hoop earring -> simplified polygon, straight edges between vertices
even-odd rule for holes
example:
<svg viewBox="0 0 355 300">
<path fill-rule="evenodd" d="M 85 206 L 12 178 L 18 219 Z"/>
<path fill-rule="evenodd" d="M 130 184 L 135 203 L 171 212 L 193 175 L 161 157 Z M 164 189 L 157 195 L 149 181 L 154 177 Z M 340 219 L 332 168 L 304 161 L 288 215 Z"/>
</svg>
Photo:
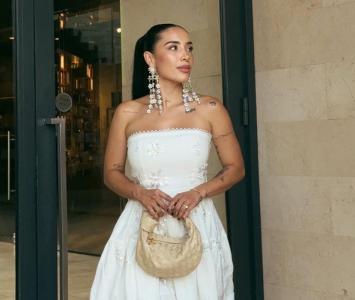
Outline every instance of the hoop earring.
<svg viewBox="0 0 355 300">
<path fill-rule="evenodd" d="M 148 69 L 149 73 L 148 79 L 149 97 L 149 103 L 148 108 L 146 112 L 151 113 L 153 108 L 159 108 L 159 113 L 162 114 L 162 99 L 159 81 L 159 76 L 158 74 L 153 67 L 149 67 Z"/>
<path fill-rule="evenodd" d="M 200 104 L 200 99 L 196 92 L 193 90 L 191 82 L 191 74 L 188 79 L 188 81 L 183 83 L 183 93 L 182 98 L 183 96 L 183 101 L 185 109 L 185 113 L 187 113 L 196 110 L 190 108 L 189 103 L 190 102 L 194 101 Z"/>
</svg>

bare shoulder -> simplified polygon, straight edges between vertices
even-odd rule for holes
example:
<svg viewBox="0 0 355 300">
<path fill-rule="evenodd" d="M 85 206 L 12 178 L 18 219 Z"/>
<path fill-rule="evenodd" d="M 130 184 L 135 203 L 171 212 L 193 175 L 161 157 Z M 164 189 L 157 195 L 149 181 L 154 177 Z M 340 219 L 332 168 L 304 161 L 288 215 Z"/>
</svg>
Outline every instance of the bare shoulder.
<svg viewBox="0 0 355 300">
<path fill-rule="evenodd" d="M 205 95 L 199 95 L 201 103 L 202 104 L 207 107 L 209 107 L 213 108 L 220 103 L 222 103 L 222 101 L 216 97 L 215 96 Z"/>
<path fill-rule="evenodd" d="M 116 109 L 117 110 L 121 113 L 127 112 L 125 113 L 134 112 L 138 112 L 140 108 L 141 108 L 143 104 L 145 99 L 143 98 L 138 98 L 140 99 L 130 100 L 125 100 L 118 105 Z"/>
<path fill-rule="evenodd" d="M 145 104 L 147 97 L 142 97 L 137 99 L 129 100 L 124 100 L 116 107 L 114 115 L 112 121 L 112 126 L 117 127 L 119 130 L 124 132 L 127 137 L 130 130 L 131 125 L 135 123 L 142 118 L 146 108 L 146 104 Z"/>
<path fill-rule="evenodd" d="M 231 130 L 232 124 L 229 113 L 223 103 L 219 98 L 212 96 L 204 95 L 200 95 L 201 107 L 201 111 L 204 116 L 209 122 L 212 128 L 212 132 L 216 134 L 226 131 Z"/>
<path fill-rule="evenodd" d="M 124 129 L 126 126 L 132 119 L 137 113 L 138 111 L 137 103 L 136 103 L 132 100 L 125 100 L 120 103 L 115 109 L 115 110 L 112 121 L 112 126 L 117 126 Z"/>
<path fill-rule="evenodd" d="M 143 108 L 144 108 L 144 102 L 146 101 L 145 97 L 144 97 L 132 100 L 125 100 L 120 103 L 116 108 L 115 111 L 115 115 L 119 115 L 121 119 L 122 118 L 129 121 L 137 117 L 137 114 L 141 113 Z"/>
<path fill-rule="evenodd" d="M 225 118 L 225 114 L 228 113 L 222 101 L 216 97 L 207 95 L 200 95 L 201 109 L 202 107 L 201 112 L 207 117 L 210 122 L 213 122 L 213 119 L 218 119 L 224 116 Z"/>
</svg>

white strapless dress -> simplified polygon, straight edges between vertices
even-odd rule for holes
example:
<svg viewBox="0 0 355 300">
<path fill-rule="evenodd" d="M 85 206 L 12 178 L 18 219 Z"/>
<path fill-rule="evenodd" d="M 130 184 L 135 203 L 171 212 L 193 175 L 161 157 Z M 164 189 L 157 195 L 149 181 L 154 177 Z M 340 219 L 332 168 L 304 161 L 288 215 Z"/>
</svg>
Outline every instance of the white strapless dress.
<svg viewBox="0 0 355 300">
<path fill-rule="evenodd" d="M 200 232 L 204 248 L 201 262 L 195 270 L 185 277 L 169 280 L 156 278 L 144 272 L 137 264 L 135 260 L 135 253 L 141 214 L 144 207 L 137 201 L 130 198 L 118 220 L 100 258 L 90 295 L 91 300 L 228 300 L 234 300 L 233 271 L 233 266 L 230 248 L 226 234 L 211 198 L 207 197 L 200 202 L 192 211 L 190 216 Z M 189 189 L 207 181 L 207 167 L 212 135 L 208 131 L 198 128 L 168 128 L 158 130 L 138 131 L 129 136 L 127 142 L 127 157 L 131 170 L 131 178 L 146 188 L 158 188 L 171 196 Z M 159 229 L 173 235 L 178 235 L 183 227 L 180 221 L 169 215 L 160 219 Z"/>
</svg>

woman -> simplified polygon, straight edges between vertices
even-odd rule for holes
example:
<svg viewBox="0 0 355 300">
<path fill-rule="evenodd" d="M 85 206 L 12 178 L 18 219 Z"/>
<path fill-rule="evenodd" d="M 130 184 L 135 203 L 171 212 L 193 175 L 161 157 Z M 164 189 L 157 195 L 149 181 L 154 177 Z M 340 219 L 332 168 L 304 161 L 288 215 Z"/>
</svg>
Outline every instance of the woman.
<svg viewBox="0 0 355 300">
<path fill-rule="evenodd" d="M 232 278 L 233 268 L 230 249 L 226 234 L 216 211 L 211 197 L 224 192 L 230 188 L 244 177 L 244 164 L 240 147 L 229 116 L 221 101 L 213 97 L 198 95 L 189 88 L 191 70 L 193 63 L 193 47 L 188 33 L 183 27 L 172 24 L 160 24 L 152 27 L 136 43 L 132 94 L 135 100 L 125 101 L 118 106 L 114 115 L 107 144 L 104 165 L 104 182 L 114 192 L 128 199 L 128 203 L 118 220 L 100 259 L 91 291 L 91 300 L 101 300 L 118 299 L 126 300 L 145 299 L 149 300 L 162 299 L 200 300 L 234 299 L 234 290 Z M 189 217 L 199 230 L 203 244 L 203 253 L 200 263 L 194 271 L 186 276 L 168 280 L 157 278 L 146 273 L 135 262 L 135 253 L 142 210 L 147 210 L 152 217 L 158 220 L 164 234 L 178 230 L 181 219 Z M 207 163 L 211 142 L 213 142 L 223 167 L 221 171 L 208 181 L 206 175 Z M 131 179 L 125 175 L 126 155 L 131 168 Z"/>
</svg>

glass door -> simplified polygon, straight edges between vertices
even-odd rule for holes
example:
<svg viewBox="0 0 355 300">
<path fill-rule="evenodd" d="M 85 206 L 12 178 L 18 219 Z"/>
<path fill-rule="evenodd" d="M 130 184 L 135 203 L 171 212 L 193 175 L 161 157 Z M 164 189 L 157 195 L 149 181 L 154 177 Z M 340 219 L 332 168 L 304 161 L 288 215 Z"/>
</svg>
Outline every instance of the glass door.
<svg viewBox="0 0 355 300">
<path fill-rule="evenodd" d="M 15 230 L 16 201 L 15 186 L 15 113 L 15 100 L 14 71 L 15 67 L 14 50 L 14 45 L 15 39 L 12 18 L 12 0 L 6 0 L 1 3 L 0 34 L 0 267 L 0 299 L 14 299 L 15 295 L 15 246 L 14 242 L 16 237 Z"/>
<path fill-rule="evenodd" d="M 119 1 L 105 1 L 105 4 L 98 4 L 98 1 L 87 1 L 81 6 L 73 2 L 56 0 L 54 17 L 55 44 L 56 86 L 57 98 L 63 96 L 70 97 L 72 104 L 71 109 L 65 112 L 58 111 L 58 115 L 66 117 L 66 150 L 67 166 L 69 235 L 68 240 L 70 251 L 93 255 L 100 255 L 113 227 L 126 201 L 109 191 L 103 184 L 102 171 L 104 150 L 112 113 L 121 100 L 120 28 L 119 11 Z"/>
<path fill-rule="evenodd" d="M 106 141 L 112 116 L 115 108 L 122 101 L 121 74 L 121 57 L 120 20 L 119 1 L 82 1 L 76 2 L 70 1 L 54 0 L 54 39 L 55 47 L 56 101 L 52 103 L 57 107 L 57 115 L 66 118 L 66 177 L 67 185 L 68 247 L 68 289 L 69 299 L 88 299 L 90 290 L 98 260 L 117 220 L 125 205 L 126 199 L 121 198 L 106 188 L 103 183 L 103 159 Z M 64 102 L 69 103 L 69 107 L 64 109 L 59 105 Z"/>
<path fill-rule="evenodd" d="M 1 3 L 0 17 L 0 299 L 54 299 L 55 294 L 64 299 L 88 299 L 91 286 L 98 259 L 118 217 L 122 211 L 126 201 L 108 190 L 103 183 L 102 173 L 104 149 L 113 112 L 122 99 L 121 78 L 121 50 L 119 1 L 74 1 L 56 0 L 51 3 L 45 0 L 6 0 Z M 56 130 L 47 123 L 56 116 L 65 119 L 65 143 L 67 202 L 67 220 L 59 220 L 59 200 L 57 186 L 58 176 L 56 162 Z M 59 262 L 61 246 L 57 241 L 60 223 L 68 221 L 68 233 L 65 237 L 68 242 L 68 265 L 63 269 Z M 63 282 L 68 284 L 68 291 L 61 290 Z"/>
</svg>

